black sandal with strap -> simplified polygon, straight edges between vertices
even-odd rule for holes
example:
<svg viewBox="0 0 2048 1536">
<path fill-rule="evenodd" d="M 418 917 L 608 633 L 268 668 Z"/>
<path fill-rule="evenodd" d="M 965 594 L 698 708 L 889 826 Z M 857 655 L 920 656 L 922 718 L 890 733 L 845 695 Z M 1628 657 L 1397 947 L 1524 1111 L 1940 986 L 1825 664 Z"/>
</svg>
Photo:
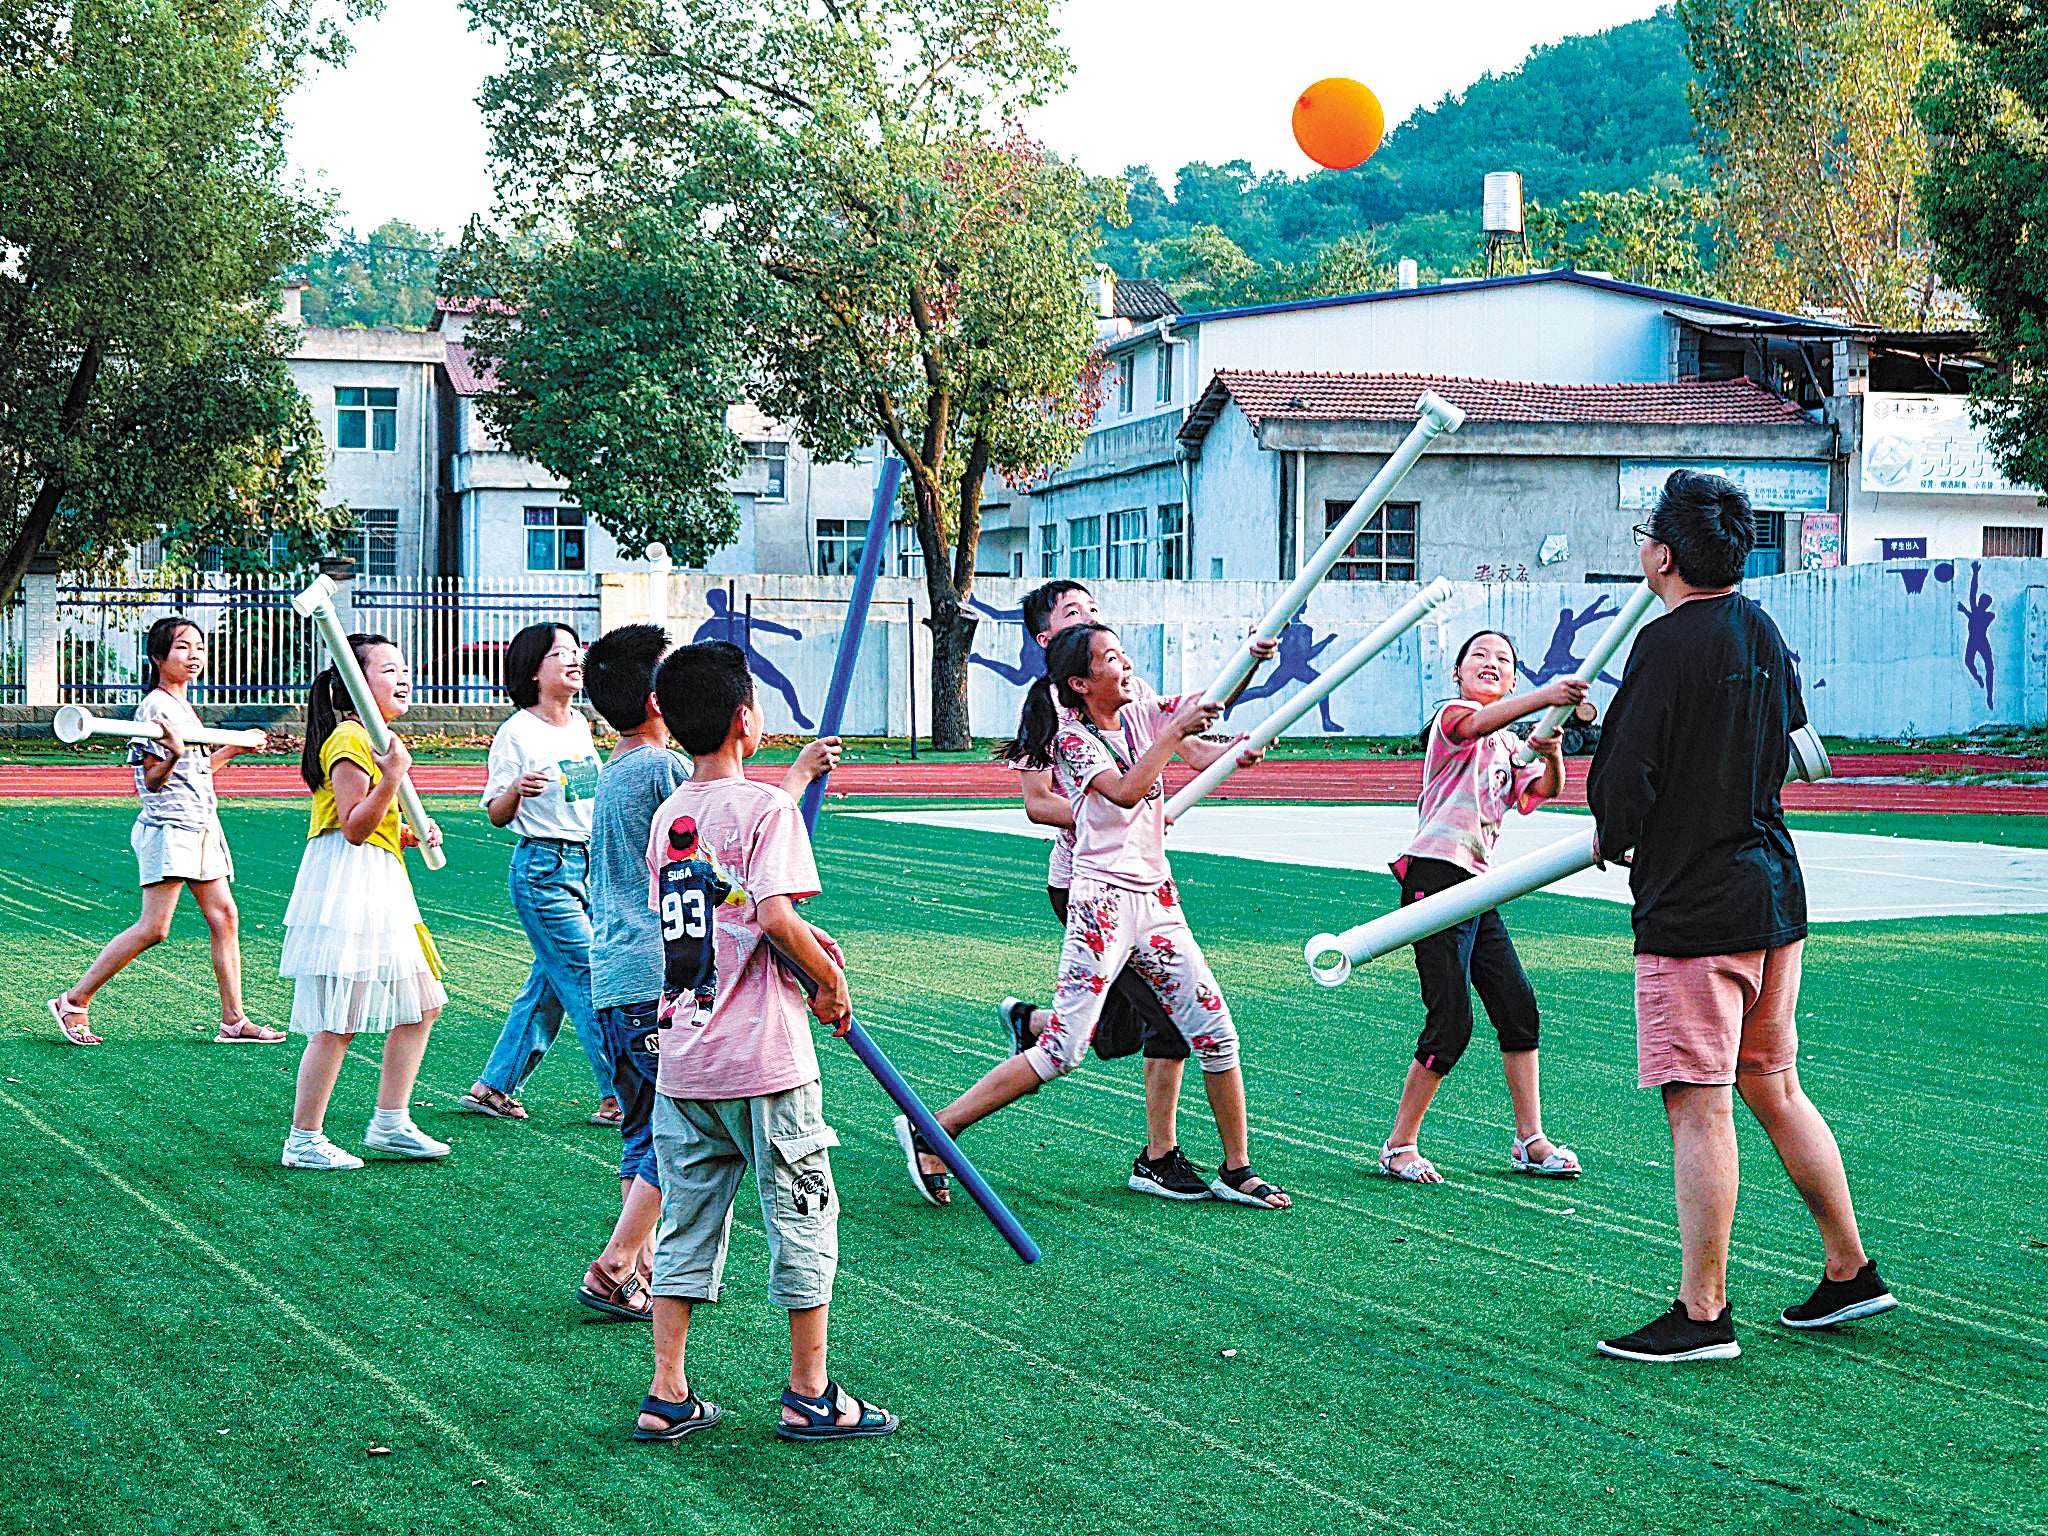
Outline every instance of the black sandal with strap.
<svg viewBox="0 0 2048 1536">
<path fill-rule="evenodd" d="M 802 1424 L 793 1424 L 785 1419 L 778 1423 L 776 1434 L 782 1439 L 803 1442 L 883 1436 L 894 1433 L 899 1427 L 899 1418 L 887 1410 L 853 1397 L 833 1382 L 828 1381 L 824 1394 L 815 1398 L 806 1397 L 786 1388 L 781 1395 L 781 1405 L 805 1417 Z M 850 1409 L 859 1409 L 857 1420 L 850 1424 L 839 1424 L 839 1415 Z"/>
<path fill-rule="evenodd" d="M 935 1174 L 925 1172 L 920 1161 L 921 1156 L 938 1156 L 927 1140 L 911 1125 L 907 1116 L 898 1116 L 894 1123 L 895 1134 L 905 1156 L 907 1169 L 919 1194 L 928 1204 L 942 1208 L 950 1206 L 950 1175 L 942 1171 Z"/>
<path fill-rule="evenodd" d="M 1211 1192 L 1219 1199 L 1267 1210 L 1286 1209 L 1270 1203 L 1270 1196 L 1287 1194 L 1285 1190 L 1263 1179 L 1248 1164 L 1240 1168 L 1219 1167 L 1217 1176 L 1210 1184 Z"/>
<path fill-rule="evenodd" d="M 643 1415 L 663 1420 L 661 1429 L 651 1430 L 636 1424 L 632 1438 L 637 1441 L 664 1442 L 679 1440 L 689 1434 L 716 1424 L 722 1417 L 723 1411 L 718 1404 L 699 1398 L 694 1392 L 682 1402 L 673 1402 L 650 1395 L 644 1397 L 639 1412 Z"/>
</svg>

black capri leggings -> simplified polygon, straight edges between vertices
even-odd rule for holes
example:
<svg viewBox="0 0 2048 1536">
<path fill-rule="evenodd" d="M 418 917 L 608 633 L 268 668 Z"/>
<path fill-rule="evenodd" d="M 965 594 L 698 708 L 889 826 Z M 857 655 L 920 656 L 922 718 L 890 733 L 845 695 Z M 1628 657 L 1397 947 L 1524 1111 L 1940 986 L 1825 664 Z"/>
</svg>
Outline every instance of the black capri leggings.
<svg viewBox="0 0 2048 1536">
<path fill-rule="evenodd" d="M 1413 945 L 1425 1012 L 1425 1025 L 1415 1050 L 1414 1061 L 1440 1075 L 1448 1074 L 1468 1046 L 1474 1025 L 1470 993 L 1476 986 L 1503 1053 L 1534 1050 L 1538 1044 L 1539 1017 L 1535 996 L 1498 912 L 1493 909 Z M 1473 878 L 1469 872 L 1447 861 L 1409 855 L 1394 866 L 1404 906 Z"/>
</svg>

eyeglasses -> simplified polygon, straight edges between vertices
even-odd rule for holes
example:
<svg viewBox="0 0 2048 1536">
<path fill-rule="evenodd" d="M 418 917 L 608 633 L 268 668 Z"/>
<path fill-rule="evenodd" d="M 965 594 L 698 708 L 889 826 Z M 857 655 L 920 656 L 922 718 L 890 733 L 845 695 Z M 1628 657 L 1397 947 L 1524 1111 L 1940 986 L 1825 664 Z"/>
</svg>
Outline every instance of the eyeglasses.
<svg viewBox="0 0 2048 1536">
<path fill-rule="evenodd" d="M 580 648 L 570 649 L 561 649 L 557 648 L 547 653 L 544 659 L 561 661 L 580 664 L 584 659 L 584 653 Z"/>
<path fill-rule="evenodd" d="M 1634 526 L 1631 530 L 1635 543 L 1639 546 L 1656 540 L 1649 523 L 1645 522 Z"/>
</svg>

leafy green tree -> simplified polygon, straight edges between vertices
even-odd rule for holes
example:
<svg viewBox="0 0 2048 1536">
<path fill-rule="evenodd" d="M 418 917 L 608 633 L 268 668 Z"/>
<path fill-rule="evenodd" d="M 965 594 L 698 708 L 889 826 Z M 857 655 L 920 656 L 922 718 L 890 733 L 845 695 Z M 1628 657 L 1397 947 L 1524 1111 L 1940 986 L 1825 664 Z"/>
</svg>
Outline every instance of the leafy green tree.
<svg viewBox="0 0 2048 1536">
<path fill-rule="evenodd" d="M 174 567 L 258 570 L 307 566 L 331 549 L 352 515 L 345 507 L 322 506 L 327 445 L 312 408 L 279 356 L 276 329 L 245 313 L 219 331 L 196 358 L 151 369 L 103 404 L 109 435 L 145 450 L 104 456 L 97 474 L 74 488 L 67 500 L 67 526 L 92 538 L 67 549 L 75 565 L 105 568 L 151 537 L 160 539 L 166 562 Z"/>
<path fill-rule="evenodd" d="M 183 452 L 175 382 L 198 367 L 219 391 L 266 393 L 277 386 L 282 337 L 249 331 L 248 306 L 318 239 L 322 208 L 290 189 L 281 102 L 310 59 L 338 60 L 345 46 L 328 13 L 308 0 L 7 0 L 0 4 L 0 602 L 13 593 L 38 547 L 102 559 L 137 526 L 117 489 L 142 474 L 169 507 L 186 507 L 223 472 L 216 454 Z M 375 0 L 348 0 L 340 15 L 370 11 Z"/>
<path fill-rule="evenodd" d="M 1950 54 L 1950 38 L 1930 0 L 1680 0 L 1679 12 L 1699 79 L 1693 94 L 1694 112 L 1711 161 L 1725 250 L 1717 269 L 1731 296 L 1782 310 L 1831 312 L 1860 324 L 1916 325 L 1937 317 L 1941 309 L 1933 265 L 1919 227 L 1915 185 L 1927 165 L 1928 138 L 1913 114 L 1913 96 L 1923 69 Z"/>
<path fill-rule="evenodd" d="M 1271 273 L 1214 224 L 1202 224 L 1183 235 L 1173 236 L 1140 248 L 1138 275 L 1158 279 L 1184 310 L 1195 312 L 1226 308 L 1259 301 L 1270 288 Z"/>
<path fill-rule="evenodd" d="M 821 459 L 846 458 L 879 435 L 907 465 L 905 493 L 931 607 L 934 740 L 947 747 L 969 742 L 966 662 L 976 621 L 970 609 L 984 480 L 992 470 L 1022 482 L 1072 456 L 1095 410 L 1092 244 L 1101 220 L 1122 218 L 1120 184 L 1087 177 L 1013 129 L 1001 130 L 1056 91 L 1068 67 L 1045 0 L 465 0 L 476 20 L 511 43 L 512 64 L 482 94 L 504 198 L 517 222 L 530 226 L 579 207 L 702 206 L 707 231 L 763 280 L 764 300 L 748 304 L 742 333 L 763 409 L 792 425 Z"/>
<path fill-rule="evenodd" d="M 337 327 L 379 327 L 424 328 L 432 318 L 438 270 L 448 251 L 443 237 L 393 218 L 380 225 L 365 237 L 344 236 L 298 266 L 292 276 L 310 285 L 303 299 L 303 312 L 308 323 Z"/>
<path fill-rule="evenodd" d="M 1698 187 L 1668 185 L 1615 192 L 1584 192 L 1553 205 L 1530 203 L 1526 210 L 1526 227 L 1536 265 L 1608 272 L 1626 281 L 1691 293 L 1712 294 L 1717 290 L 1704 262 L 1704 251 L 1710 248 L 1715 210 L 1712 194 Z"/>
<path fill-rule="evenodd" d="M 1919 115 L 1935 146 L 1918 191 L 1940 272 L 1970 297 L 1982 319 L 1996 366 L 1982 374 L 1974 390 L 1992 447 L 2007 475 L 2021 484 L 2048 486 L 2048 256 L 2039 234 L 2048 224 L 2048 14 L 2012 0 L 1944 0 L 1943 12 L 1958 45 L 1954 57 L 1934 63 L 1923 78 Z"/>
<path fill-rule="evenodd" d="M 696 210 L 680 205 L 629 208 L 613 222 L 590 206 L 570 238 L 521 251 L 475 228 L 451 271 L 460 285 L 497 297 L 471 324 L 466 339 L 494 367 L 497 389 L 480 400 L 485 419 L 510 448 L 559 474 L 585 511 L 630 551 L 658 539 L 685 565 L 700 565 L 739 532 L 738 512 L 721 483 L 743 467 L 742 446 L 725 424 L 725 410 L 749 385 L 743 340 L 748 305 L 773 301 L 756 269 L 707 233 Z"/>
</svg>

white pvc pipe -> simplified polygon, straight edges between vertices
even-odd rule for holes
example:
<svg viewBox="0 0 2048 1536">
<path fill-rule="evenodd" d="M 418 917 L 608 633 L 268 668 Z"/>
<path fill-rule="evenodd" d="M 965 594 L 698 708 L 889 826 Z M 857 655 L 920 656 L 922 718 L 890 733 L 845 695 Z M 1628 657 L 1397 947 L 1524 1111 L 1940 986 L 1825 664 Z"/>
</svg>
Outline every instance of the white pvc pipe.
<svg viewBox="0 0 2048 1536">
<path fill-rule="evenodd" d="M 388 750 L 392 736 L 357 661 L 333 602 L 336 585 L 324 574 L 291 600 L 297 614 L 313 621 L 348 692 L 358 716 L 370 738 L 373 751 L 380 754 Z M 397 794 L 405 818 L 422 838 L 429 818 L 409 775 L 400 778 Z M 420 852 L 428 869 L 437 871 L 447 863 L 444 849 L 421 842 Z"/>
<path fill-rule="evenodd" d="M 1242 752 L 1265 749 L 1288 728 L 1431 612 L 1452 598 L 1456 590 L 1448 580 L 1438 577 L 1385 620 L 1368 635 L 1326 667 L 1319 678 L 1281 704 L 1228 753 L 1195 776 L 1167 801 L 1167 821 L 1173 822 L 1235 771 Z"/>
<path fill-rule="evenodd" d="M 1637 586 L 1574 674 L 1577 679 L 1590 685 L 1635 629 L 1656 597 L 1648 582 Z M 1531 737 L 1554 735 L 1572 710 L 1571 705 L 1557 705 L 1545 711 L 1531 732 Z M 1536 750 L 1526 741 L 1516 751 L 1515 762 L 1523 767 L 1535 760 Z"/>
<path fill-rule="evenodd" d="M 1205 691 L 1204 699 L 1220 706 L 1249 677 L 1257 663 L 1250 647 L 1261 640 L 1274 640 L 1307 599 L 1430 443 L 1444 431 L 1455 432 L 1464 421 L 1464 412 L 1427 389 L 1417 402 L 1418 420 L 1338 524 L 1330 530 L 1325 539 Z"/>
<path fill-rule="evenodd" d="M 76 743 L 94 735 L 138 739 L 161 740 L 164 733 L 163 722 L 97 716 L 83 706 L 66 704 L 56 711 L 52 724 L 53 735 L 61 742 Z M 232 730 L 201 726 L 180 733 L 181 740 L 189 745 L 234 746 L 255 750 L 266 746 L 268 735 L 261 729 Z"/>
<path fill-rule="evenodd" d="M 1312 977 L 1324 987 L 1340 986 L 1355 966 L 1421 940 L 1595 865 L 1594 830 L 1589 829 L 1489 870 L 1445 890 L 1337 934 L 1317 934 L 1303 948 Z M 1816 782 L 1831 776 L 1831 763 L 1816 731 L 1809 724 L 1792 733 L 1786 782 Z"/>
</svg>

